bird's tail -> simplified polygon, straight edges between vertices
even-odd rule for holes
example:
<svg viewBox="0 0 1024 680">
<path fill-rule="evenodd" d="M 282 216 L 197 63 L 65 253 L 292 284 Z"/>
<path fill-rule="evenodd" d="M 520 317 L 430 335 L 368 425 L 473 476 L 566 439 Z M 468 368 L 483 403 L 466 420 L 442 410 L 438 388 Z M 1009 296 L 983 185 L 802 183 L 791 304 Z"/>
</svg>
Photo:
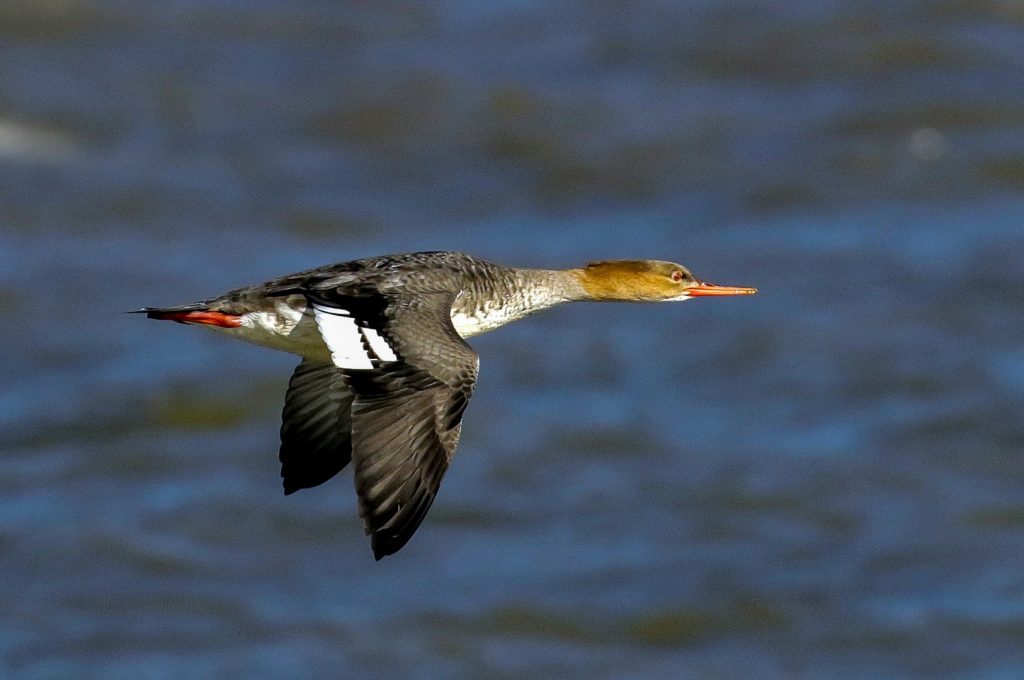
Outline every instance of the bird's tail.
<svg viewBox="0 0 1024 680">
<path fill-rule="evenodd" d="M 161 308 L 143 307 L 130 313 L 145 313 L 149 319 L 169 320 L 181 323 L 189 323 L 210 325 L 228 328 L 235 328 L 242 325 L 241 316 L 212 310 L 204 304 L 192 304 L 173 307 Z"/>
</svg>

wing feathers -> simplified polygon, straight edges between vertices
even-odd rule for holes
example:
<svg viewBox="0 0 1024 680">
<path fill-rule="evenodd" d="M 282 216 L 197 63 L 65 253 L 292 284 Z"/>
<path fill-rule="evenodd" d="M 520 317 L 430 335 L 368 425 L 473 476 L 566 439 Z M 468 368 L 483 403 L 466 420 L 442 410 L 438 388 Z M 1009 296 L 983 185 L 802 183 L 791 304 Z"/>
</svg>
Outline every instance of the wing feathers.
<svg viewBox="0 0 1024 680">
<path fill-rule="evenodd" d="M 377 559 L 393 553 L 405 545 L 423 520 L 436 495 L 458 441 L 461 419 L 475 384 L 478 365 L 476 353 L 456 334 L 449 315 L 455 293 L 382 293 L 364 286 L 357 289 L 325 288 L 307 292 L 319 330 L 353 398 L 351 402 L 351 448 L 360 513 Z"/>
<path fill-rule="evenodd" d="M 373 366 L 370 354 L 364 346 L 363 339 L 355 320 L 342 310 L 336 311 L 328 311 L 318 305 L 314 305 L 314 315 L 322 336 L 331 352 L 332 360 L 340 368 L 371 370 Z"/>
<path fill-rule="evenodd" d="M 380 400 L 373 399 L 366 403 L 358 396 L 353 408 L 353 432 L 356 487 L 359 498 L 359 508 L 367 529 L 373 536 L 374 553 L 378 559 L 399 550 L 409 539 L 422 521 L 438 489 L 447 466 L 448 455 L 439 433 L 438 392 L 448 390 L 443 385 L 388 400 L 390 408 L 380 408 Z"/>
<path fill-rule="evenodd" d="M 351 405 L 354 397 L 345 384 L 341 372 L 332 364 L 303 360 L 295 370 L 290 381 L 283 412 L 280 449 L 281 473 L 286 494 L 322 484 L 346 466 L 351 458 Z"/>
</svg>

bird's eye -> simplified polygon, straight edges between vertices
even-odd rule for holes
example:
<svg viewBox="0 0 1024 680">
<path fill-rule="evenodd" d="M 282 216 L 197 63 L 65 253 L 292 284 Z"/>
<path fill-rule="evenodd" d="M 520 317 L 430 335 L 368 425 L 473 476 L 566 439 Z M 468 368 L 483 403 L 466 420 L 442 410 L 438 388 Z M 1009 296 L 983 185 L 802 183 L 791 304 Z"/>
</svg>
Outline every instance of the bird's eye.
<svg viewBox="0 0 1024 680">
<path fill-rule="evenodd" d="M 683 271 L 676 270 L 671 273 L 670 277 L 673 282 L 681 282 L 684 277 Z"/>
</svg>

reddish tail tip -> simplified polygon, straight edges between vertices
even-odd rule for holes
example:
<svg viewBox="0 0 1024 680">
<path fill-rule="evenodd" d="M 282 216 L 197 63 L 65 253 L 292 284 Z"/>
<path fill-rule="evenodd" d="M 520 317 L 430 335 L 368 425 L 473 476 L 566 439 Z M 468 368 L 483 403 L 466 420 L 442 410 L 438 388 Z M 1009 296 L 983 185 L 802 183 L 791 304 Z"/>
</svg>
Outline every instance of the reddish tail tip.
<svg viewBox="0 0 1024 680">
<path fill-rule="evenodd" d="M 170 320 L 182 323 L 190 323 L 210 325 L 227 328 L 235 328 L 241 326 L 241 316 L 206 310 L 196 311 L 180 311 L 153 309 L 145 309 L 148 318 L 163 320 Z"/>
</svg>

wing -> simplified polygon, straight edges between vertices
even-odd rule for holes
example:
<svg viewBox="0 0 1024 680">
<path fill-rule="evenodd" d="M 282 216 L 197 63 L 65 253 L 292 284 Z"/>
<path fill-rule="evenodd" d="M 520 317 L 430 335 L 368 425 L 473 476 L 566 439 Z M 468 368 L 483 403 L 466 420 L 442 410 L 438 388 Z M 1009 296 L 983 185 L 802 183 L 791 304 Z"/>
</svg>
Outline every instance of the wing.
<svg viewBox="0 0 1024 680">
<path fill-rule="evenodd" d="M 352 453 L 360 513 L 377 559 L 398 551 L 412 536 L 430 508 L 458 443 L 462 417 L 478 375 L 478 356 L 455 331 L 449 316 L 455 292 L 382 293 L 375 289 L 354 291 L 332 288 L 307 292 L 322 335 L 355 398 L 352 405 Z"/>
<path fill-rule="evenodd" d="M 290 380 L 284 406 L 281 431 L 280 462 L 285 494 L 324 483 L 347 465 L 351 458 L 351 408 L 354 396 L 345 383 L 342 373 L 334 364 L 304 359 L 296 368 Z"/>
</svg>

